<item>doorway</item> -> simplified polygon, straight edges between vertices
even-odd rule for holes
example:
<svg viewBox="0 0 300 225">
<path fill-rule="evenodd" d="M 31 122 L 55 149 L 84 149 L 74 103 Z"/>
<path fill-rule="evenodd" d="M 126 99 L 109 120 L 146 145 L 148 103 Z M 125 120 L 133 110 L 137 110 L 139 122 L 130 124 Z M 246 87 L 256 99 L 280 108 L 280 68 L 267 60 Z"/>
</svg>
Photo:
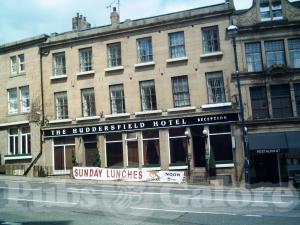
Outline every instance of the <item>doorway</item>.
<svg viewBox="0 0 300 225">
<path fill-rule="evenodd" d="M 204 127 L 202 126 L 195 126 L 191 127 L 191 133 L 193 145 L 194 166 L 197 167 L 205 167 L 206 165 L 205 152 L 205 138 L 203 135 L 203 131 Z"/>
</svg>

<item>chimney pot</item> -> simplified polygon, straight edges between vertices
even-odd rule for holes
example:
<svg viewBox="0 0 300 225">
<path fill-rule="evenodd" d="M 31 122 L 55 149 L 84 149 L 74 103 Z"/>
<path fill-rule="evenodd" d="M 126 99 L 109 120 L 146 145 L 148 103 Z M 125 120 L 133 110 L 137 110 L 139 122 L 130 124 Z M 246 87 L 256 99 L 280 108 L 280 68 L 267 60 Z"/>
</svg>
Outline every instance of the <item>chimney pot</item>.
<svg viewBox="0 0 300 225">
<path fill-rule="evenodd" d="M 114 8 L 113 6 L 113 11 L 116 12 L 117 11 L 115 6 Z"/>
</svg>

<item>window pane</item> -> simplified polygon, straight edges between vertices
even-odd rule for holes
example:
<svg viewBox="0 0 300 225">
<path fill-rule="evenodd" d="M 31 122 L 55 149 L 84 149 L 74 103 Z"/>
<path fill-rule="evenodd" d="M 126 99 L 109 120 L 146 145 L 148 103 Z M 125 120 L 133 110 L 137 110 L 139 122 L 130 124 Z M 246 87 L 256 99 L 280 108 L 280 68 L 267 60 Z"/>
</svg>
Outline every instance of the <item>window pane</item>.
<svg viewBox="0 0 300 225">
<path fill-rule="evenodd" d="M 71 144 L 75 144 L 75 138 L 73 137 L 62 137 L 60 138 L 55 138 L 54 141 L 54 145 L 60 145 Z"/>
<path fill-rule="evenodd" d="M 273 20 L 278 20 L 283 19 L 282 13 L 282 9 L 281 2 L 279 1 L 274 1 L 276 2 L 272 2 L 272 8 Z"/>
<path fill-rule="evenodd" d="M 209 53 L 213 52 L 220 51 L 219 42 L 219 37 L 218 28 L 219 27 L 216 26 L 212 27 L 202 28 L 203 49 L 204 54 L 205 53 Z"/>
<path fill-rule="evenodd" d="M 159 131 L 157 130 L 146 130 L 148 131 L 144 131 L 142 132 L 143 138 L 144 139 L 155 138 L 159 138 Z"/>
<path fill-rule="evenodd" d="M 17 72 L 17 60 L 16 56 L 12 56 L 10 59 L 11 65 L 11 72 L 12 74 L 16 74 Z"/>
<path fill-rule="evenodd" d="M 251 103 L 252 109 L 252 113 L 253 119 L 262 119 L 269 118 L 268 103 L 267 98 L 267 94 L 266 87 L 251 87 L 250 89 Z"/>
<path fill-rule="evenodd" d="M 59 93 L 55 93 L 56 115 L 56 119 L 64 119 L 68 118 L 68 105 L 67 96 L 67 92 L 57 92 Z"/>
<path fill-rule="evenodd" d="M 114 44 L 109 44 L 107 45 L 108 49 L 108 67 L 122 66 L 121 57 L 121 43 L 112 43 Z"/>
<path fill-rule="evenodd" d="M 29 112 L 30 110 L 30 101 L 29 90 L 29 86 L 24 86 L 26 87 L 21 87 L 20 90 L 20 100 L 21 112 Z"/>
<path fill-rule="evenodd" d="M 172 80 L 173 94 L 174 106 L 177 107 L 190 106 L 190 100 L 188 83 L 187 76 L 181 76 L 177 77 L 173 77 Z"/>
<path fill-rule="evenodd" d="M 232 144 L 231 139 L 231 135 L 229 134 L 227 135 L 210 135 L 211 156 L 213 154 L 214 154 L 214 158 L 216 162 L 222 163 L 231 162 L 233 161 Z"/>
<path fill-rule="evenodd" d="M 159 140 L 143 140 L 143 149 L 144 165 L 159 164 L 160 164 L 160 153 Z M 147 136 L 143 134 L 143 138 L 147 138 L 144 136 Z"/>
<path fill-rule="evenodd" d="M 123 85 L 121 84 L 119 85 L 114 85 L 110 86 L 110 92 L 111 108 L 112 114 L 120 113 L 124 113 L 125 111 L 125 103 L 124 96 Z"/>
<path fill-rule="evenodd" d="M 24 72 L 25 70 L 25 61 L 24 54 L 22 54 L 18 56 L 19 62 L 19 72 Z"/>
<path fill-rule="evenodd" d="M 84 144 L 85 148 L 85 153 L 86 165 L 87 167 L 98 166 L 97 164 L 96 166 L 96 160 L 98 148 L 97 150 L 97 143 L 95 142 L 93 143 L 86 143 Z"/>
<path fill-rule="evenodd" d="M 106 142 L 113 141 L 120 141 L 121 143 L 122 139 L 122 133 L 108 133 L 110 134 L 106 134 Z"/>
<path fill-rule="evenodd" d="M 208 91 L 208 95 L 209 103 L 222 103 L 226 101 L 225 98 L 225 92 L 224 87 L 223 76 L 222 72 L 213 72 L 211 73 L 206 73 L 207 85 Z"/>
<path fill-rule="evenodd" d="M 186 56 L 185 49 L 184 32 L 178 32 L 174 33 L 169 33 L 169 50 L 170 58 L 177 58 Z"/>
<path fill-rule="evenodd" d="M 226 124 L 222 124 L 218 125 L 210 125 L 209 128 L 209 132 L 210 134 L 225 133 L 230 133 L 231 131 L 230 125 Z"/>
<path fill-rule="evenodd" d="M 65 53 L 63 52 L 64 53 L 59 53 L 53 54 L 53 63 L 54 71 L 53 69 L 54 75 L 54 76 L 63 75 L 67 74 L 66 73 L 66 68 L 65 57 Z"/>
<path fill-rule="evenodd" d="M 115 143 L 106 143 L 106 147 L 107 165 L 108 167 L 115 166 L 119 167 L 123 167 L 123 151 L 122 142 L 119 142 Z"/>
<path fill-rule="evenodd" d="M 298 116 L 300 116 L 300 83 L 296 84 L 295 83 L 294 88 L 295 98 L 297 110 Z"/>
<path fill-rule="evenodd" d="M 144 81 L 140 82 L 140 89 L 141 97 L 142 109 L 143 111 L 148 110 L 155 110 L 157 109 L 156 100 L 155 85 L 153 80 L 149 81 Z"/>
<path fill-rule="evenodd" d="M 280 118 L 293 117 L 292 108 L 290 93 L 290 89 L 289 85 L 273 85 L 275 86 L 271 86 L 271 95 L 272 103 L 273 117 L 276 118 Z"/>
<path fill-rule="evenodd" d="M 141 63 L 153 61 L 152 44 L 151 38 L 149 37 L 150 38 L 145 38 L 139 39 L 137 40 L 138 50 L 138 62 Z"/>
<path fill-rule="evenodd" d="M 81 72 L 90 71 L 92 70 L 92 48 L 87 48 L 85 49 L 81 49 L 79 50 L 80 56 L 80 70 Z"/>
<path fill-rule="evenodd" d="M 82 92 L 82 115 L 85 117 L 91 116 L 95 116 L 96 115 L 95 108 L 95 102 L 94 89 L 92 88 L 88 89 L 82 89 L 81 94 Z"/>
<path fill-rule="evenodd" d="M 269 67 L 273 65 L 281 65 L 285 64 L 285 57 L 284 44 L 283 40 L 278 40 L 274 41 L 266 41 L 265 44 L 266 54 L 267 66 Z"/>
<path fill-rule="evenodd" d="M 186 138 L 171 138 L 173 139 L 169 139 L 170 149 L 170 153 L 171 163 L 186 163 L 187 149 L 187 142 Z"/>
<path fill-rule="evenodd" d="M 260 4 L 260 11 L 261 21 L 269 21 L 271 20 L 271 16 L 270 11 L 269 2 L 264 2 Z"/>
<path fill-rule="evenodd" d="M 260 42 L 255 42 L 257 43 L 247 43 L 245 44 L 246 60 L 248 71 L 249 72 L 263 71 L 262 70 L 262 59 L 261 50 L 261 46 Z"/>
<path fill-rule="evenodd" d="M 289 52 L 290 57 L 291 67 L 296 68 L 300 68 L 300 38 L 296 39 L 292 39 L 288 40 Z"/>
<path fill-rule="evenodd" d="M 17 93 L 17 88 L 12 88 L 14 89 L 9 89 L 8 92 L 8 113 L 13 114 L 13 113 L 17 113 L 18 111 Z"/>
</svg>

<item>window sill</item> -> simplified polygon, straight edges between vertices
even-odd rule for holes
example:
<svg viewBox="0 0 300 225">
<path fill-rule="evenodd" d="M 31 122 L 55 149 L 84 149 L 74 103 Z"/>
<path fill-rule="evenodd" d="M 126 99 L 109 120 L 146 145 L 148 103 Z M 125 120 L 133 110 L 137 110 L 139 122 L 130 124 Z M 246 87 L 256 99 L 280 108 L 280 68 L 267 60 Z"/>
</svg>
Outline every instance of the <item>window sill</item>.
<svg viewBox="0 0 300 225">
<path fill-rule="evenodd" d="M 53 173 L 53 175 L 69 175 L 70 174 L 70 170 L 54 170 Z"/>
<path fill-rule="evenodd" d="M 208 58 L 212 57 L 223 56 L 223 52 L 222 51 L 218 51 L 216 52 L 208 53 L 200 55 L 200 58 Z"/>
<path fill-rule="evenodd" d="M 84 121 L 95 120 L 99 120 L 100 118 L 100 116 L 91 116 L 89 117 L 84 117 L 76 118 L 76 121 Z"/>
<path fill-rule="evenodd" d="M 51 80 L 66 79 L 67 77 L 67 75 L 58 75 L 56 76 L 51 76 L 50 79 Z"/>
<path fill-rule="evenodd" d="M 137 68 L 142 67 L 151 66 L 155 65 L 155 62 L 153 61 L 149 61 L 151 62 L 146 62 L 142 63 L 134 64 L 134 67 Z"/>
<path fill-rule="evenodd" d="M 120 114 L 115 114 L 105 115 L 104 117 L 107 119 L 113 118 L 128 117 L 130 116 L 130 113 L 118 113 Z"/>
<path fill-rule="evenodd" d="M 188 59 L 188 57 L 184 56 L 186 57 L 173 58 L 167 59 L 166 62 L 169 63 L 176 62 L 187 61 Z"/>
<path fill-rule="evenodd" d="M 67 123 L 73 122 L 72 121 L 72 119 L 60 119 L 56 120 L 50 120 L 49 123 L 50 124 Z"/>
<path fill-rule="evenodd" d="M 29 124 L 29 121 L 18 121 L 18 122 L 4 123 L 0 124 L 0 127 L 6 127 L 11 126 L 22 125 Z"/>
<path fill-rule="evenodd" d="M 162 110 L 151 110 L 147 111 L 135 112 L 135 115 L 138 116 L 146 115 L 155 114 L 161 114 L 162 112 Z"/>
<path fill-rule="evenodd" d="M 160 171 L 161 170 L 160 166 L 156 167 L 156 166 L 151 167 L 151 165 L 147 166 L 143 166 L 142 170 L 147 171 Z"/>
<path fill-rule="evenodd" d="M 186 164 L 181 164 L 175 165 L 177 164 L 172 164 L 169 166 L 169 170 L 183 170 L 181 169 L 185 170 L 183 169 L 188 169 L 188 165 Z"/>
<path fill-rule="evenodd" d="M 223 103 L 218 103 L 210 104 L 206 104 L 201 106 L 202 109 L 217 108 L 226 107 L 230 107 L 232 106 L 232 102 L 225 102 Z"/>
<path fill-rule="evenodd" d="M 76 76 L 83 76 L 94 75 L 95 73 L 95 71 L 93 70 L 89 71 L 80 72 L 76 73 Z"/>
<path fill-rule="evenodd" d="M 4 157 L 4 161 L 15 160 L 31 159 L 32 159 L 32 155 L 7 155 L 5 156 Z"/>
<path fill-rule="evenodd" d="M 15 73 L 11 73 L 10 76 L 11 78 L 21 76 L 27 75 L 26 74 L 25 70 L 24 72 Z"/>
<path fill-rule="evenodd" d="M 229 163 L 225 164 L 216 164 L 216 168 L 233 168 L 234 167 L 234 163 Z"/>
<path fill-rule="evenodd" d="M 114 71 L 124 70 L 124 66 L 115 66 L 117 67 L 112 67 L 104 69 L 105 72 L 109 72 Z"/>
<path fill-rule="evenodd" d="M 173 108 L 167 109 L 167 112 L 172 113 L 173 112 L 188 111 L 192 111 L 196 110 L 196 107 L 194 106 L 191 106 L 187 107 L 183 107 Z"/>
</svg>

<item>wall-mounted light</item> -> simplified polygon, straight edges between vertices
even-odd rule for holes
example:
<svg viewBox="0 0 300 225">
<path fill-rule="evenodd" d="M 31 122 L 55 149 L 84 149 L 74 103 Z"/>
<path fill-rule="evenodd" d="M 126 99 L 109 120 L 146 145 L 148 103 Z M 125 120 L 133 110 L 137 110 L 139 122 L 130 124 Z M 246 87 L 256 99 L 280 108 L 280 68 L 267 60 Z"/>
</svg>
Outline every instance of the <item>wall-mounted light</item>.
<svg viewBox="0 0 300 225">
<path fill-rule="evenodd" d="M 205 138 L 208 136 L 208 130 L 207 129 L 203 129 L 202 133 Z"/>
<path fill-rule="evenodd" d="M 187 129 L 184 134 L 188 140 L 189 138 L 190 140 L 191 136 L 190 131 Z"/>
</svg>

